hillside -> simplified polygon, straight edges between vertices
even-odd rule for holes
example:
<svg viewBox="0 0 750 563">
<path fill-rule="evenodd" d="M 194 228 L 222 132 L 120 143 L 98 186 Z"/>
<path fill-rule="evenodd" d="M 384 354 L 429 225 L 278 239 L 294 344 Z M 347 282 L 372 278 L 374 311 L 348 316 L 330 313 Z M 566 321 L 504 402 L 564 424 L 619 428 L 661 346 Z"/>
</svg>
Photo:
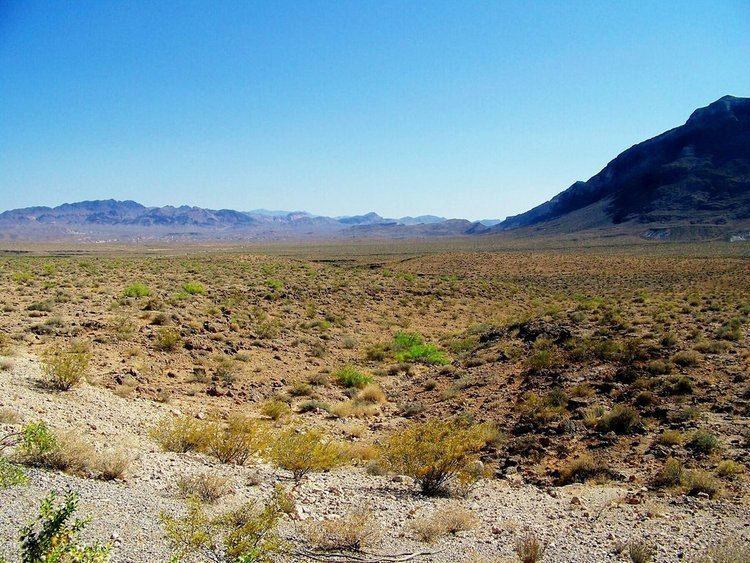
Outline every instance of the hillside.
<svg viewBox="0 0 750 563">
<path fill-rule="evenodd" d="M 640 229 L 646 237 L 654 233 L 670 236 L 670 232 L 696 232 L 696 227 L 708 228 L 703 232 L 716 234 L 746 229 L 750 221 L 750 99 L 726 96 L 694 112 L 685 124 L 634 146 L 620 154 L 600 172 L 586 182 L 579 181 L 550 200 L 522 214 L 511 217 L 491 229 L 495 232 L 534 227 L 533 231 L 543 230 L 565 232 L 593 229 L 623 228 Z"/>
</svg>

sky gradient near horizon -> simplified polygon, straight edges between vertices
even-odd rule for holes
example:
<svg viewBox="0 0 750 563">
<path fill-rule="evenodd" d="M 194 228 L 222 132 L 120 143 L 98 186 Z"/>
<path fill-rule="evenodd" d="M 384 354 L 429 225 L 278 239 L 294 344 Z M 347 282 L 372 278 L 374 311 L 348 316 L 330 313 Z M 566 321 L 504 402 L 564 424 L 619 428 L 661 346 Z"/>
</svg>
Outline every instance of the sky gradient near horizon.
<svg viewBox="0 0 750 563">
<path fill-rule="evenodd" d="M 304 210 L 331 216 L 375 211 L 385 216 L 432 214 L 473 219 L 500 218 L 527 210 L 577 181 L 588 179 L 627 147 L 683 123 L 692 111 L 727 94 L 750 97 L 750 0 L 707 2 L 430 2 L 400 1 L 148 2 L 144 1 L 52 2 L 0 0 L 0 209 L 97 199 L 132 199 L 147 205 L 186 204 L 211 208 Z"/>
</svg>

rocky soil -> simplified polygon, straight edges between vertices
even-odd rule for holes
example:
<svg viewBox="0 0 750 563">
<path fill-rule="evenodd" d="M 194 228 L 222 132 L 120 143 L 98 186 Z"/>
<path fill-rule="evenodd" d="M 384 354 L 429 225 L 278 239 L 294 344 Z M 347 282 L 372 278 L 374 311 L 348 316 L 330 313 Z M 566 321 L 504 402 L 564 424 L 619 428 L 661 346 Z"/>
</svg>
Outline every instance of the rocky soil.
<svg viewBox="0 0 750 563">
<path fill-rule="evenodd" d="M 730 496 L 716 500 L 675 495 L 663 496 L 634 485 L 576 485 L 546 489 L 523 483 L 519 475 L 483 481 L 465 500 L 427 499 L 414 494 L 407 479 L 370 475 L 360 468 L 345 467 L 328 473 L 307 476 L 295 494 L 299 519 L 285 518 L 281 533 L 298 548 L 304 548 L 299 531 L 303 520 L 339 517 L 353 508 L 369 504 L 377 517 L 381 539 L 368 551 L 378 554 L 433 552 L 414 559 L 421 561 L 514 561 L 514 542 L 528 529 L 548 543 L 543 562 L 628 561 L 627 553 L 618 553 L 628 541 L 644 539 L 658 546 L 657 561 L 696 560 L 707 548 L 730 540 L 750 542 L 750 507 L 742 497 Z M 101 387 L 84 385 L 67 392 L 53 392 L 39 386 L 40 372 L 38 362 L 33 356 L 18 356 L 10 370 L 0 372 L 0 411 L 16 411 L 22 421 L 43 420 L 56 428 L 75 428 L 89 435 L 99 446 L 126 446 L 134 459 L 124 481 L 104 482 L 29 468 L 30 484 L 0 491 L 0 555 L 15 561 L 17 529 L 33 517 L 42 498 L 51 490 L 76 490 L 80 495 L 79 514 L 92 518 L 85 535 L 113 543 L 113 561 L 167 561 L 169 553 L 158 519 L 161 512 L 178 513 L 184 508 L 174 484 L 181 475 L 211 471 L 230 477 L 234 491 L 218 502 L 219 510 L 252 498 L 267 498 L 276 483 L 290 484 L 288 475 L 260 462 L 247 467 L 226 466 L 201 455 L 161 452 L 148 436 L 148 429 L 159 419 L 174 412 L 176 407 L 140 398 L 122 398 Z M 417 541 L 408 524 L 414 518 L 440 510 L 451 510 L 458 504 L 470 509 L 478 516 L 480 524 L 473 530 L 449 536 L 429 545 Z M 303 561 L 304 557 L 292 554 L 285 559 Z"/>
</svg>

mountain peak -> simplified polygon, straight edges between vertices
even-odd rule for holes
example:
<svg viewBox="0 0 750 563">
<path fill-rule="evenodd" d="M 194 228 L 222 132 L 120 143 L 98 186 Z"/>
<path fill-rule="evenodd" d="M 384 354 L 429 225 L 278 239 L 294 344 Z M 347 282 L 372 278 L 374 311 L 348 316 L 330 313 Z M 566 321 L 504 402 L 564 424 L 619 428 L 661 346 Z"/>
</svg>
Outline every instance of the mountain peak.
<svg viewBox="0 0 750 563">
<path fill-rule="evenodd" d="M 601 171 L 586 182 L 577 182 L 548 201 L 525 213 L 507 219 L 496 229 L 501 230 L 554 224 L 555 229 L 569 232 L 595 226 L 599 228 L 624 223 L 663 225 L 727 225 L 750 222 L 750 98 L 725 96 L 705 107 L 695 110 L 685 124 L 634 146 L 620 154 Z"/>
</svg>

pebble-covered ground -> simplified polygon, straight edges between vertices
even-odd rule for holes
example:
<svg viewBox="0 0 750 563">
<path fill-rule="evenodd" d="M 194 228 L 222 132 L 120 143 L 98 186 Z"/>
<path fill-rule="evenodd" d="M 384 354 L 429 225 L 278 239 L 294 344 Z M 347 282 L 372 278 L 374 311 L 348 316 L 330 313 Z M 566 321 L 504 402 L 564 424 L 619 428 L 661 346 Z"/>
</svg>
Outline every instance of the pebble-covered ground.
<svg viewBox="0 0 750 563">
<path fill-rule="evenodd" d="M 735 497 L 712 500 L 675 495 L 663 496 L 624 485 L 575 485 L 547 490 L 521 483 L 517 475 L 482 482 L 466 499 L 428 499 L 416 495 L 406 478 L 370 475 L 360 468 L 347 467 L 307 477 L 295 493 L 298 519 L 285 518 L 280 531 L 296 548 L 303 548 L 300 532 L 305 520 L 338 517 L 357 507 L 368 505 L 376 516 L 380 539 L 367 551 L 377 554 L 431 552 L 413 559 L 421 561 L 513 561 L 515 540 L 529 529 L 548 544 L 543 562 L 590 562 L 630 560 L 621 547 L 632 540 L 643 539 L 658 546 L 657 561 L 695 561 L 711 546 L 730 541 L 750 541 L 750 508 L 746 500 Z M 244 467 L 223 465 L 202 455 L 162 453 L 148 436 L 148 429 L 161 417 L 170 415 L 171 406 L 146 400 L 122 398 L 103 388 L 86 385 L 61 394 L 39 387 L 40 370 L 36 358 L 19 356 L 11 369 L 0 373 L 0 409 L 14 410 L 23 421 L 44 420 L 56 428 L 74 428 L 89 435 L 98 445 L 126 445 L 134 459 L 124 481 L 104 482 L 35 469 L 28 470 L 30 485 L 0 490 L 0 554 L 13 562 L 17 556 L 17 529 L 34 517 L 40 500 L 51 490 L 76 490 L 80 495 L 79 515 L 91 518 L 85 536 L 113 543 L 113 562 L 168 561 L 169 551 L 159 521 L 160 512 L 180 513 L 184 502 L 178 498 L 175 482 L 182 475 L 210 471 L 229 476 L 234 491 L 219 501 L 217 510 L 250 499 L 267 497 L 276 483 L 290 484 L 288 476 L 263 463 Z M 432 544 L 418 542 L 408 524 L 411 520 L 438 510 L 451 510 L 460 505 L 473 511 L 480 522 L 474 529 L 446 537 Z M 291 553 L 284 560 L 304 560 Z"/>
</svg>

